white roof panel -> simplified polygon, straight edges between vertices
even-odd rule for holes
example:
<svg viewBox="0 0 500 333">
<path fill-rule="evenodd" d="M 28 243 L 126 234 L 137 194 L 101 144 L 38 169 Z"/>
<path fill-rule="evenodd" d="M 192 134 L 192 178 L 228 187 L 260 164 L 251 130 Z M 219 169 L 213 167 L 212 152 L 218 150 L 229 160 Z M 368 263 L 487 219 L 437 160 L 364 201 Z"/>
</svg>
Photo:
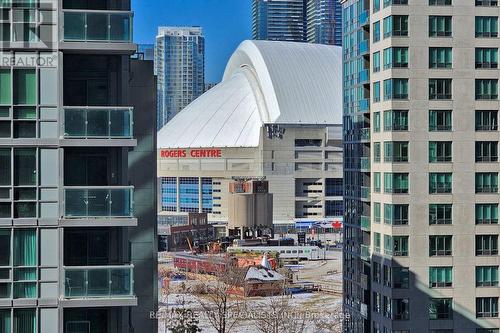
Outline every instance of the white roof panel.
<svg viewBox="0 0 500 333">
<path fill-rule="evenodd" d="M 264 124 L 312 124 L 333 125 L 342 123 L 342 63 L 340 47 L 290 42 L 262 41 L 244 41 L 233 54 L 227 65 L 224 75 L 223 81 L 191 103 L 162 128 L 158 134 L 158 148 L 236 147 L 258 147 L 262 128 Z"/>
</svg>

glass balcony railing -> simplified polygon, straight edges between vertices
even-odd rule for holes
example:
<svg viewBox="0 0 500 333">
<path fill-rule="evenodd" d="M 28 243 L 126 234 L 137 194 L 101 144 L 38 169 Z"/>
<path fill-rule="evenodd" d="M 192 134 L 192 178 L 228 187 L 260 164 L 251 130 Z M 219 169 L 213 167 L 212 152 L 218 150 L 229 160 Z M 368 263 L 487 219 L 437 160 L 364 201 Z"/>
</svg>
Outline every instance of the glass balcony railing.
<svg viewBox="0 0 500 333">
<path fill-rule="evenodd" d="M 370 128 L 362 128 L 360 131 L 360 139 L 363 141 L 369 141 L 370 139 Z"/>
<path fill-rule="evenodd" d="M 124 186 L 122 187 L 64 187 L 64 194 L 65 201 L 64 206 L 64 216 L 68 218 L 95 218 L 108 217 L 112 218 L 123 217 L 133 217 L 133 186 Z"/>
<path fill-rule="evenodd" d="M 134 297 L 134 288 L 133 265 L 121 265 L 119 266 L 96 266 L 74 267 L 64 267 L 65 280 L 64 281 L 64 294 L 65 298 L 109 298 Z"/>
<path fill-rule="evenodd" d="M 369 16 L 370 18 L 369 10 L 364 10 L 358 17 L 358 21 L 360 26 L 363 26 L 368 24 L 369 22 Z"/>
<path fill-rule="evenodd" d="M 364 40 L 360 42 L 358 46 L 359 54 L 360 55 L 361 55 L 365 54 L 369 52 L 369 40 Z"/>
<path fill-rule="evenodd" d="M 359 72 L 359 83 L 361 84 L 369 81 L 370 77 L 369 70 L 366 69 Z"/>
<path fill-rule="evenodd" d="M 370 191 L 370 187 L 362 186 L 361 189 L 361 198 L 365 200 L 370 200 L 371 196 Z"/>
<path fill-rule="evenodd" d="M 361 158 L 360 159 L 360 168 L 361 170 L 370 171 L 370 159 L 367 157 L 363 157 Z"/>
<path fill-rule="evenodd" d="M 359 106 L 360 112 L 368 112 L 370 109 L 370 100 L 368 99 L 363 99 L 359 100 Z"/>
<path fill-rule="evenodd" d="M 366 261 L 370 261 L 370 250 L 369 246 L 365 245 L 361 245 L 361 259 Z"/>
<path fill-rule="evenodd" d="M 370 218 L 366 216 L 361 216 L 361 226 L 362 230 L 369 231 L 370 231 L 371 221 L 370 223 Z"/>
<path fill-rule="evenodd" d="M 132 12 L 124 11 L 101 11 L 97 10 L 93 11 L 69 10 L 64 10 L 64 41 L 71 41 L 100 42 L 132 42 L 133 39 L 132 32 L 133 23 L 132 25 L 133 16 Z"/>
<path fill-rule="evenodd" d="M 133 108 L 129 107 L 64 107 L 64 138 L 105 138 L 109 139 L 116 138 L 132 138 L 133 134 Z"/>
</svg>

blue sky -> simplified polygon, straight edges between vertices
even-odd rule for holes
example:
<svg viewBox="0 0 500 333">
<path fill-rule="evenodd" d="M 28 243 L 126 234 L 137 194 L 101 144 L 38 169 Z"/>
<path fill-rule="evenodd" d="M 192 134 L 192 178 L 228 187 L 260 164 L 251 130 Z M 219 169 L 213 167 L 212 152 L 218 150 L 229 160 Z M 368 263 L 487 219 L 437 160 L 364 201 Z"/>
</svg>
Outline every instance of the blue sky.
<svg viewBox="0 0 500 333">
<path fill-rule="evenodd" d="M 134 38 L 136 43 L 153 43 L 156 35 L 158 26 L 183 26 L 194 25 L 203 27 L 206 43 L 206 82 L 217 82 L 221 80 L 225 65 L 231 54 L 241 41 L 251 38 L 251 0 L 131 0 L 134 12 Z"/>
</svg>

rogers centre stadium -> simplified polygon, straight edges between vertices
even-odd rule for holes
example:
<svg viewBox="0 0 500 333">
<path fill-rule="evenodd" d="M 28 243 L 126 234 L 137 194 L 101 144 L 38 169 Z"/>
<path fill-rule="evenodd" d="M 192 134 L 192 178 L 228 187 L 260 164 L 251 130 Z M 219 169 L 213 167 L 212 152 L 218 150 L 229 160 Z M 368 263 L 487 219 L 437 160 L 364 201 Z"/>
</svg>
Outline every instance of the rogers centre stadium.
<svg viewBox="0 0 500 333">
<path fill-rule="evenodd" d="M 207 213 L 209 223 L 221 226 L 228 224 L 229 212 L 228 204 L 229 184 L 235 179 L 265 179 L 273 196 L 273 222 L 276 232 L 310 224 L 339 225 L 343 217 L 342 183 L 342 57 L 340 47 L 302 43 L 267 41 L 244 41 L 231 56 L 221 82 L 192 102 L 161 129 L 158 134 L 159 219 L 181 217 L 191 213 Z"/>
</svg>

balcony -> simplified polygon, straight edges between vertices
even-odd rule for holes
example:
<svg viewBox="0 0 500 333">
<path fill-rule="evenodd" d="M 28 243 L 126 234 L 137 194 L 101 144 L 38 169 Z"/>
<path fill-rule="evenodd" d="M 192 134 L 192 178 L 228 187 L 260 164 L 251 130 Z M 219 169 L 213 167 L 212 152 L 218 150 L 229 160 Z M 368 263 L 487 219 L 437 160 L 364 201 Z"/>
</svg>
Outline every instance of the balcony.
<svg viewBox="0 0 500 333">
<path fill-rule="evenodd" d="M 81 50 L 81 46 L 75 46 L 73 42 L 82 42 L 86 43 L 85 50 L 102 49 L 102 43 L 108 43 L 107 48 L 119 49 L 130 53 L 135 52 L 136 47 L 133 44 L 133 13 L 129 11 L 88 10 L 64 10 L 63 42 L 62 47 L 68 49 L 76 47 Z"/>
<path fill-rule="evenodd" d="M 370 141 L 370 128 L 362 128 L 360 131 L 360 140 L 363 141 Z"/>
<path fill-rule="evenodd" d="M 361 157 L 360 160 L 360 167 L 361 171 L 365 172 L 369 172 L 370 170 L 370 159 L 367 157 Z"/>
<path fill-rule="evenodd" d="M 112 266 L 70 266 L 64 267 L 64 294 L 63 298 L 70 301 L 85 300 L 93 300 L 92 305 L 97 306 L 104 304 L 109 305 L 128 305 L 126 304 L 134 305 L 137 303 L 134 292 L 134 277 L 133 273 L 134 265 L 114 265 Z M 109 300 L 115 300 L 117 304 L 114 304 Z M 100 300 L 105 302 L 98 302 Z"/>
<path fill-rule="evenodd" d="M 370 16 L 369 10 L 364 10 L 358 17 L 358 22 L 360 26 L 364 26 L 368 24 L 369 24 L 369 20 Z"/>
<path fill-rule="evenodd" d="M 369 246 L 365 245 L 361 245 L 361 259 L 366 261 L 370 261 L 370 250 Z"/>
<path fill-rule="evenodd" d="M 69 10 L 64 10 L 64 41 L 77 41 L 114 42 L 132 42 L 132 20 L 133 16 L 132 12 L 122 11 L 101 11 L 95 10 L 91 11 Z"/>
<path fill-rule="evenodd" d="M 114 220 L 135 220 L 133 217 L 133 186 L 95 187 L 78 187 L 64 187 L 64 219 L 71 221 L 68 225 L 76 225 L 81 226 L 82 222 L 77 219 L 83 219 L 91 221 L 90 225 L 96 225 L 97 220 L 102 219 L 111 221 Z M 106 222 L 105 225 L 110 226 L 114 224 Z M 134 225 L 133 221 L 128 221 Z"/>
<path fill-rule="evenodd" d="M 93 139 L 97 141 L 91 142 L 87 141 L 83 144 L 88 145 L 94 143 L 98 145 L 106 144 L 107 146 L 111 143 L 109 139 L 122 139 L 117 144 L 121 146 L 136 145 L 136 141 L 133 138 L 133 107 L 64 107 L 64 129 L 63 138 L 68 139 Z M 105 142 L 98 141 L 105 140 Z"/>
<path fill-rule="evenodd" d="M 361 99 L 359 102 L 359 106 L 360 112 L 369 112 L 370 108 L 370 100 L 368 99 Z"/>
<path fill-rule="evenodd" d="M 361 226 L 361 229 L 365 231 L 370 231 L 371 227 L 370 217 L 366 216 L 361 216 L 360 222 Z"/>
<path fill-rule="evenodd" d="M 363 55 L 369 53 L 370 50 L 369 45 L 369 40 L 363 40 L 365 41 L 361 41 L 358 46 L 359 55 Z"/>
<path fill-rule="evenodd" d="M 363 186 L 361 188 L 361 199 L 363 200 L 370 201 L 371 197 L 370 188 L 371 187 Z"/>
<path fill-rule="evenodd" d="M 370 75 L 369 71 L 370 70 L 366 69 L 361 71 L 360 70 L 358 78 L 359 84 L 369 83 Z"/>
</svg>

